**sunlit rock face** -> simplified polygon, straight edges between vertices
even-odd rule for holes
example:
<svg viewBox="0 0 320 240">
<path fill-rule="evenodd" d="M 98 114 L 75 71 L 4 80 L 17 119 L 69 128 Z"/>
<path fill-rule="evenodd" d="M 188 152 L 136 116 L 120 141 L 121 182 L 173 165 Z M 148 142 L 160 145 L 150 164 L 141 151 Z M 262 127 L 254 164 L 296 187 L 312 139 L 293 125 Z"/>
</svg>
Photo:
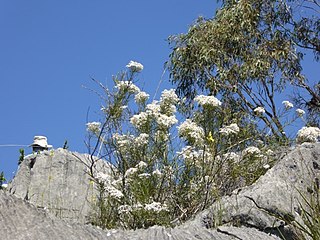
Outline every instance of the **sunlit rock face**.
<svg viewBox="0 0 320 240">
<path fill-rule="evenodd" d="M 63 149 L 56 149 L 58 150 L 45 151 L 27 156 L 20 165 L 16 175 L 8 187 L 9 192 L 17 197 L 25 200 L 39 208 L 47 210 L 49 214 L 59 217 L 59 218 L 73 222 L 86 223 L 87 218 L 90 213 L 93 201 L 97 191 L 88 174 L 88 166 L 90 162 L 90 156 L 86 154 L 73 153 Z M 102 172 L 109 172 L 109 168 L 106 162 L 99 160 L 96 165 L 97 169 Z"/>
</svg>

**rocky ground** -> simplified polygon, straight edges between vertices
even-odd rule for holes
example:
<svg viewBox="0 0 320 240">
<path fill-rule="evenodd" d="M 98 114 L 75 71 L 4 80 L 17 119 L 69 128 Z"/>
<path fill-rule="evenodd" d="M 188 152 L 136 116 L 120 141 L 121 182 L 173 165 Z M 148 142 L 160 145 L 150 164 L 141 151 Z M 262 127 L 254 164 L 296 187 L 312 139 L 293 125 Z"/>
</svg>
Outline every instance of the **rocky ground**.
<svg viewBox="0 0 320 240">
<path fill-rule="evenodd" d="M 314 144 L 304 144 L 296 147 L 283 157 L 278 159 L 276 165 L 272 168 L 253 185 L 235 191 L 230 196 L 226 196 L 219 200 L 210 208 L 201 213 L 194 219 L 174 228 L 154 227 L 144 230 L 129 231 L 113 230 L 102 230 L 85 223 L 90 211 L 90 199 L 96 192 L 86 172 L 87 170 L 86 164 L 89 160 L 88 155 L 73 153 L 66 150 L 60 149 L 26 157 L 20 166 L 15 177 L 6 191 L 0 191 L 0 233 L 1 239 L 44 239 L 48 240 L 65 239 L 201 239 L 241 239 L 246 240 L 255 239 L 301 239 L 297 231 L 291 226 L 296 222 L 303 224 L 301 217 L 302 208 L 305 204 L 301 196 L 311 197 L 314 191 L 315 183 L 319 183 L 320 173 L 320 143 Z M 109 169 L 107 164 L 101 161 L 96 170 L 108 173 Z"/>
</svg>

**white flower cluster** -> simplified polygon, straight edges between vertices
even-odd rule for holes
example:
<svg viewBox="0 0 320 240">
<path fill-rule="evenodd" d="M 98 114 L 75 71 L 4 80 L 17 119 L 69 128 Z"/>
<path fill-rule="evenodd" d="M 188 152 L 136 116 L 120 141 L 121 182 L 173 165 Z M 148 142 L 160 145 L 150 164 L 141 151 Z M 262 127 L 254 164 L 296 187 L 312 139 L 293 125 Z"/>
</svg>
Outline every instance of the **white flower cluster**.
<svg viewBox="0 0 320 240">
<path fill-rule="evenodd" d="M 111 185 L 105 185 L 105 189 L 106 191 L 109 195 L 111 197 L 119 199 L 123 197 L 124 196 L 122 192 Z"/>
<path fill-rule="evenodd" d="M 176 94 L 174 89 L 169 89 L 171 90 L 164 90 L 161 95 L 160 100 L 160 112 L 168 116 L 172 116 L 176 111 L 176 104 L 178 104 L 179 100 L 178 96 Z"/>
<path fill-rule="evenodd" d="M 146 173 L 142 173 L 137 176 L 140 178 L 149 178 L 151 175 L 152 174 Z"/>
<path fill-rule="evenodd" d="M 148 166 L 147 163 L 143 162 L 145 161 L 140 161 L 137 165 L 136 167 L 140 169 L 142 169 Z"/>
<path fill-rule="evenodd" d="M 103 172 L 99 172 L 96 174 L 96 178 L 99 182 L 108 183 L 109 183 L 111 179 L 111 176 L 107 173 Z"/>
<path fill-rule="evenodd" d="M 171 127 L 178 122 L 178 121 L 174 115 L 172 116 L 168 116 L 164 114 L 160 114 L 156 120 L 159 125 L 165 128 L 169 128 Z"/>
<path fill-rule="evenodd" d="M 199 95 L 194 98 L 194 99 L 199 105 L 204 106 L 209 106 L 216 107 L 221 105 L 221 103 L 218 99 L 213 96 L 211 96 Z"/>
<path fill-rule="evenodd" d="M 291 102 L 287 101 L 283 101 L 282 103 L 285 107 L 287 109 L 293 108 L 293 104 Z"/>
<path fill-rule="evenodd" d="M 154 135 L 153 138 L 154 136 L 155 141 L 160 142 L 166 142 L 168 141 L 171 134 L 170 133 L 170 132 L 163 131 L 161 130 L 157 130 Z"/>
<path fill-rule="evenodd" d="M 131 61 L 125 66 L 128 68 L 133 72 L 139 72 L 143 70 L 143 65 L 141 63 L 133 61 Z"/>
<path fill-rule="evenodd" d="M 112 138 L 117 145 L 118 147 L 119 148 L 124 151 L 129 147 L 131 147 L 131 145 L 132 139 L 135 137 L 132 135 L 125 135 L 127 134 L 121 135 L 117 133 L 115 133 L 112 137 Z"/>
<path fill-rule="evenodd" d="M 127 214 L 131 212 L 132 211 L 132 207 L 128 205 L 122 205 L 118 207 L 118 213 L 121 214 Z"/>
<path fill-rule="evenodd" d="M 107 194 L 111 197 L 119 199 L 123 197 L 123 193 L 119 190 L 113 186 L 112 179 L 112 178 L 110 175 L 110 174 L 103 172 L 98 172 L 96 175 L 96 181 L 97 179 L 99 183 L 103 184 L 105 190 Z"/>
<path fill-rule="evenodd" d="M 127 171 L 125 173 L 125 177 L 129 177 L 133 175 L 138 172 L 138 168 L 131 168 L 127 169 Z"/>
<path fill-rule="evenodd" d="M 275 152 L 270 149 L 269 149 L 265 152 L 267 156 L 272 156 L 274 153 Z"/>
<path fill-rule="evenodd" d="M 140 150 L 146 146 L 149 142 L 149 135 L 145 133 L 141 133 L 140 135 L 136 136 L 129 134 L 124 134 L 122 135 L 118 133 L 114 133 L 112 137 L 113 143 L 116 147 L 118 153 L 120 153 L 120 151 L 123 156 L 129 156 L 132 149 Z"/>
<path fill-rule="evenodd" d="M 248 147 L 242 151 L 242 155 L 244 156 L 251 155 L 256 155 L 261 153 L 260 149 L 256 147 L 252 146 L 251 146 L 249 147 Z"/>
<path fill-rule="evenodd" d="M 143 133 L 142 133 L 134 139 L 135 145 L 140 146 L 144 146 L 148 144 L 149 140 L 149 134 Z"/>
<path fill-rule="evenodd" d="M 299 117 L 302 117 L 305 113 L 305 111 L 301 109 L 296 109 L 296 112 Z"/>
<path fill-rule="evenodd" d="M 172 126 L 178 122 L 174 114 L 176 107 L 172 104 L 177 101 L 176 95 L 173 90 L 165 90 L 162 94 L 162 100 L 161 102 L 155 101 L 149 104 L 147 104 L 145 112 L 141 112 L 131 117 L 130 121 L 133 126 L 139 129 L 143 127 L 147 122 L 150 118 L 150 120 L 153 119 L 162 127 L 167 128 L 173 127 Z"/>
<path fill-rule="evenodd" d="M 219 130 L 220 133 L 228 136 L 228 135 L 232 134 L 236 134 L 239 133 L 240 130 L 237 124 L 235 123 L 232 124 L 224 127 Z"/>
<path fill-rule="evenodd" d="M 202 166 L 200 165 L 204 162 L 207 163 L 211 161 L 212 161 L 213 157 L 211 153 L 209 151 L 199 150 L 195 149 L 195 148 L 190 146 L 186 146 L 180 151 L 182 152 L 177 152 L 178 155 L 182 156 L 182 157 L 186 163 L 191 164 L 196 164 L 196 166 Z"/>
<path fill-rule="evenodd" d="M 136 103 L 140 104 L 144 104 L 148 99 L 150 95 L 145 92 L 141 91 L 139 92 L 135 95 L 135 99 L 134 97 Z"/>
<path fill-rule="evenodd" d="M 100 132 L 100 128 L 101 124 L 100 122 L 90 122 L 86 124 L 87 128 L 87 131 L 91 132 L 96 134 Z"/>
<path fill-rule="evenodd" d="M 162 204 L 159 202 L 151 202 L 153 203 L 143 205 L 140 203 L 135 204 L 131 206 L 127 205 L 122 205 L 118 207 L 118 210 L 119 214 L 127 214 L 133 211 L 135 211 L 143 209 L 147 211 L 157 212 L 158 213 L 162 211 L 168 211 L 168 208 L 166 204 Z"/>
<path fill-rule="evenodd" d="M 190 119 L 186 119 L 181 125 L 177 127 L 179 135 L 186 140 L 194 142 L 197 145 L 202 145 L 204 141 L 204 132 L 203 128 L 199 126 L 194 122 Z"/>
<path fill-rule="evenodd" d="M 149 204 L 146 204 L 144 208 L 144 209 L 148 211 L 153 211 L 158 213 L 159 212 L 164 211 L 168 211 L 167 205 L 166 204 L 162 204 L 159 202 L 153 202 Z"/>
<path fill-rule="evenodd" d="M 146 109 L 146 113 L 151 116 L 151 117 L 156 118 L 160 115 L 161 108 L 159 104 L 159 102 L 154 100 L 154 101 L 151 102 L 153 103 L 147 104 Z"/>
<path fill-rule="evenodd" d="M 135 85 L 135 84 L 130 81 L 118 81 L 116 84 L 116 88 L 123 91 L 128 91 L 132 93 L 139 93 L 140 91 L 139 87 Z"/>
<path fill-rule="evenodd" d="M 159 169 L 155 169 L 152 173 L 152 175 L 154 175 L 160 177 L 162 176 L 162 174 L 160 170 Z"/>
<path fill-rule="evenodd" d="M 320 129 L 316 127 L 304 127 L 298 131 L 296 140 L 297 140 L 298 143 L 309 142 L 315 142 L 319 141 L 320 137 Z"/>
<path fill-rule="evenodd" d="M 257 114 L 264 114 L 265 113 L 265 109 L 262 107 L 258 107 L 254 109 L 254 112 Z"/>
<path fill-rule="evenodd" d="M 140 112 L 139 114 L 133 115 L 130 119 L 130 123 L 135 127 L 139 129 L 140 128 L 146 124 L 148 120 L 148 114 L 145 112 Z"/>
<path fill-rule="evenodd" d="M 169 89 L 171 90 L 164 89 L 166 90 L 163 90 L 161 95 L 160 100 L 161 103 L 170 104 L 177 104 L 179 101 L 179 99 L 177 95 L 176 94 L 174 89 Z"/>
<path fill-rule="evenodd" d="M 240 156 L 234 152 L 229 152 L 222 155 L 223 159 L 225 159 L 235 162 L 239 162 L 240 160 Z"/>
</svg>

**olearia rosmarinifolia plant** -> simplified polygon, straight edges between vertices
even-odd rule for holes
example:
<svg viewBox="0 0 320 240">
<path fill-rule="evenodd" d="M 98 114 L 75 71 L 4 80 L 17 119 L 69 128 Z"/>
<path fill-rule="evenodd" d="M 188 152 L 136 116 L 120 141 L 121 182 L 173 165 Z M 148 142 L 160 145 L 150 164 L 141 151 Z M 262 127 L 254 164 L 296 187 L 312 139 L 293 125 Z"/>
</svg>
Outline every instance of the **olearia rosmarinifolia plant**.
<svg viewBox="0 0 320 240">
<path fill-rule="evenodd" d="M 90 174 L 99 191 L 95 204 L 91 222 L 103 228 L 111 228 L 120 227 L 126 229 L 146 228 L 153 225 L 173 226 L 194 217 L 196 213 L 208 207 L 221 196 L 231 192 L 238 187 L 251 184 L 269 169 L 273 163 L 273 152 L 266 143 L 265 132 L 258 127 L 258 121 L 254 119 L 233 99 L 223 103 L 214 96 L 200 95 L 194 98 L 194 107 L 190 108 L 188 118 L 178 111 L 184 103 L 176 94 L 174 89 L 162 91 L 159 101 L 149 101 L 149 94 L 141 90 L 135 85 L 138 74 L 143 68 L 142 64 L 131 61 L 127 66 L 128 70 L 119 74 L 113 78 L 114 86 L 111 90 L 101 84 L 103 92 L 100 96 L 104 102 L 101 108 L 102 116 L 101 121 L 87 123 L 87 129 L 89 133 L 89 140 L 88 144 L 91 155 L 91 165 L 88 166 Z M 97 171 L 95 165 L 98 158 L 105 158 L 110 164 L 112 175 Z M 256 115 L 264 114 L 264 108 L 256 108 Z M 283 102 L 286 111 L 292 107 L 289 102 Z"/>
</svg>

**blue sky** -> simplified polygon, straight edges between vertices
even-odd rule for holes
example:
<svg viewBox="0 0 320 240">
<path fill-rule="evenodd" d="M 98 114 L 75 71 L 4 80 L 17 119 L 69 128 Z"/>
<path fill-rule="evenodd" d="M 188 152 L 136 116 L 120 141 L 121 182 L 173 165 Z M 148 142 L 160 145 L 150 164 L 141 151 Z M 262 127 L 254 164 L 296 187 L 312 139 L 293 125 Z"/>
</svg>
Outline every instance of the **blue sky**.
<svg viewBox="0 0 320 240">
<path fill-rule="evenodd" d="M 98 109 L 99 102 L 97 97 L 81 86 L 95 87 L 89 77 L 93 77 L 104 83 L 111 82 L 111 76 L 124 69 L 126 64 L 131 60 L 142 62 L 145 68 L 140 77 L 144 89 L 153 94 L 162 74 L 164 62 L 168 59 L 170 49 L 166 40 L 169 35 L 186 32 L 188 28 L 198 16 L 213 17 L 218 2 L 214 0 L 166 0 L 158 1 L 142 0 L 134 1 L 80 0 L 74 1 L 54 0 L 0 0 L 0 91 L 1 125 L 0 144 L 17 144 L 26 145 L 31 144 L 35 135 L 44 135 L 48 137 L 48 142 L 56 148 L 63 146 L 64 141 L 68 140 L 71 151 L 87 152 L 84 144 L 85 136 L 85 127 L 87 112 L 90 106 L 89 121 L 98 119 L 93 109 Z M 19 156 L 19 147 L 0 147 L 0 171 L 4 171 L 6 176 L 9 180 L 17 168 L 17 163 Z M 162 89 L 171 87 L 165 77 Z M 26 154 L 31 152 L 31 148 L 25 147 Z"/>
<path fill-rule="evenodd" d="M 90 78 L 94 78 L 105 84 L 112 82 L 112 76 L 123 69 L 130 60 L 141 62 L 144 66 L 138 85 L 153 96 L 164 69 L 164 64 L 170 52 L 167 40 L 169 35 L 185 33 L 198 16 L 213 17 L 218 5 L 216 0 L 169 0 L 155 1 L 139 0 L 135 1 L 79 0 L 74 1 L 58 0 L 0 0 L 0 94 L 1 122 L 0 147 L 0 171 L 4 171 L 7 179 L 11 179 L 17 168 L 20 147 L 1 147 L 1 145 L 12 144 L 31 145 L 34 135 L 45 135 L 54 148 L 62 147 L 66 139 L 71 151 L 87 152 L 85 144 L 87 113 L 90 107 L 89 121 L 98 120 L 98 115 L 94 112 L 101 108 L 98 97 L 83 87 L 96 88 Z M 309 55 L 304 63 L 304 69 L 311 82 L 318 81 L 318 66 Z M 172 87 L 165 76 L 160 89 Z M 31 148 L 25 147 L 26 154 L 31 153 Z M 294 133 L 301 125 L 301 120 L 295 127 Z"/>
</svg>

